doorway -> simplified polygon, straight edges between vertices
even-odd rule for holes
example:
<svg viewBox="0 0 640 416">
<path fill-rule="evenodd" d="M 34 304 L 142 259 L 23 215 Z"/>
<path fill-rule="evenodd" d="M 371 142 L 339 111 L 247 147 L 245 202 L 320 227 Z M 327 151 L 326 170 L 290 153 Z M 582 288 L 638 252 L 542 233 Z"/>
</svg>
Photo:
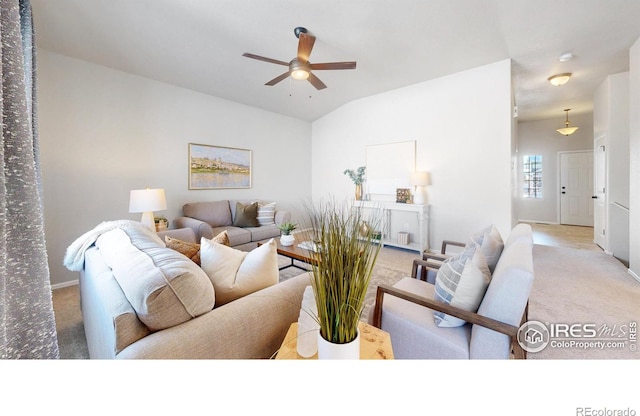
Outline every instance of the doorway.
<svg viewBox="0 0 640 416">
<path fill-rule="evenodd" d="M 594 211 L 594 242 L 606 251 L 608 248 L 606 233 L 606 220 L 607 216 L 606 207 L 606 184 L 607 176 L 605 136 L 604 135 L 595 139 L 594 145 L 595 173 L 595 184 L 593 193 Z"/>
<path fill-rule="evenodd" d="M 560 152 L 560 224 L 569 225 L 590 226 L 594 226 L 594 206 L 592 198 L 594 186 L 594 151 Z"/>
</svg>

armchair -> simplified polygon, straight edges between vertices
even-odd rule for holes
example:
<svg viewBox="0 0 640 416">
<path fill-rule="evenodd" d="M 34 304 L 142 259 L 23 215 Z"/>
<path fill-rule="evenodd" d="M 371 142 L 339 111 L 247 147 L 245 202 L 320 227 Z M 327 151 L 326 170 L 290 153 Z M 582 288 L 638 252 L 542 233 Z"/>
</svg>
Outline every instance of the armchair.
<svg viewBox="0 0 640 416">
<path fill-rule="evenodd" d="M 440 263 L 455 253 L 451 253 L 448 249 L 449 246 L 465 247 L 466 243 L 448 240 L 443 240 L 440 253 L 432 253 L 425 251 L 423 254 L 423 260 L 427 261 L 432 260 L 436 264 Z"/>
<path fill-rule="evenodd" d="M 429 281 L 434 281 L 439 266 L 424 260 L 414 260 L 412 276 L 402 279 L 393 286 L 383 285 L 378 286 L 371 324 L 390 333 L 396 358 L 439 359 L 469 359 L 526 358 L 526 353 L 517 341 L 519 326 L 527 320 L 528 300 L 534 278 L 532 254 L 533 244 L 529 225 L 518 225 L 518 236 L 529 233 L 527 238 L 508 239 L 502 252 L 477 312 L 470 312 L 435 300 L 435 285 Z M 434 310 L 465 320 L 465 324 L 459 327 L 439 327 L 434 320 Z"/>
</svg>

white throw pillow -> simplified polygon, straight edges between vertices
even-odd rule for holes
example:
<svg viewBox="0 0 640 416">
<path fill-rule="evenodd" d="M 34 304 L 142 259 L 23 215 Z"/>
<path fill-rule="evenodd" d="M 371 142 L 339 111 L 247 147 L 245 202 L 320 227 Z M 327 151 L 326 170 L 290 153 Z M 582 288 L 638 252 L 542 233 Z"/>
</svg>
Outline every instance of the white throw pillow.
<svg viewBox="0 0 640 416">
<path fill-rule="evenodd" d="M 277 283 L 279 279 L 279 273 L 277 251 L 277 245 L 273 239 L 249 252 L 243 251 L 214 242 L 206 238 L 201 238 L 201 267 L 209 277 L 215 289 L 215 301 L 216 307 Z"/>
<path fill-rule="evenodd" d="M 491 275 L 483 253 L 478 245 L 470 245 L 460 254 L 445 260 L 437 272 L 435 287 L 435 299 L 467 311 L 477 312 L 491 279 Z M 457 327 L 466 324 L 464 320 L 436 311 L 433 316 L 438 327 Z"/>
<path fill-rule="evenodd" d="M 469 245 L 479 245 L 485 257 L 485 259 L 491 273 L 494 271 L 501 254 L 504 247 L 504 242 L 498 230 L 495 225 L 491 225 L 475 234 L 471 237 Z"/>
<path fill-rule="evenodd" d="M 268 204 L 259 204 L 258 209 L 257 219 L 260 225 L 260 226 L 275 225 L 275 216 L 276 204 L 277 203 L 273 202 Z"/>
</svg>

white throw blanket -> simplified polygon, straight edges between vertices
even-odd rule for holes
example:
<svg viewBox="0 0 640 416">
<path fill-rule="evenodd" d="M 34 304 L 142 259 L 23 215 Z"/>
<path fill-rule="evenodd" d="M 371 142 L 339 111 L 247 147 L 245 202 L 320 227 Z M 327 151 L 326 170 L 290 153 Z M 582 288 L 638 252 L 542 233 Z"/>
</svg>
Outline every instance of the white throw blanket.
<svg viewBox="0 0 640 416">
<path fill-rule="evenodd" d="M 157 234 L 139 222 L 128 220 L 117 220 L 115 221 L 105 221 L 76 239 L 67 249 L 65 255 L 63 265 L 72 271 L 80 271 L 84 266 L 84 259 L 85 251 L 94 244 L 97 239 L 103 234 L 109 231 L 120 228 L 136 228 L 144 232 L 164 246 L 164 242 L 157 236 Z"/>
</svg>

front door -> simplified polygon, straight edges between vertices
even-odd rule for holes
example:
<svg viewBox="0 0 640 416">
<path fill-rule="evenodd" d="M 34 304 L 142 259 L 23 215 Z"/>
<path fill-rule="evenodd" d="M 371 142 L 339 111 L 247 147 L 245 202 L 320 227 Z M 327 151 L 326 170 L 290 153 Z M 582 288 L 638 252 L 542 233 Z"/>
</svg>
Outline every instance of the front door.
<svg viewBox="0 0 640 416">
<path fill-rule="evenodd" d="M 604 250 L 608 250 L 606 235 L 606 175 L 606 157 L 605 136 L 601 136 L 594 141 L 594 162 L 595 175 L 594 192 L 592 197 L 594 202 L 594 242 Z"/>
<path fill-rule="evenodd" d="M 568 225 L 594 226 L 594 214 L 592 201 L 594 173 L 593 151 L 585 151 L 581 152 L 560 152 L 560 223 Z"/>
</svg>

